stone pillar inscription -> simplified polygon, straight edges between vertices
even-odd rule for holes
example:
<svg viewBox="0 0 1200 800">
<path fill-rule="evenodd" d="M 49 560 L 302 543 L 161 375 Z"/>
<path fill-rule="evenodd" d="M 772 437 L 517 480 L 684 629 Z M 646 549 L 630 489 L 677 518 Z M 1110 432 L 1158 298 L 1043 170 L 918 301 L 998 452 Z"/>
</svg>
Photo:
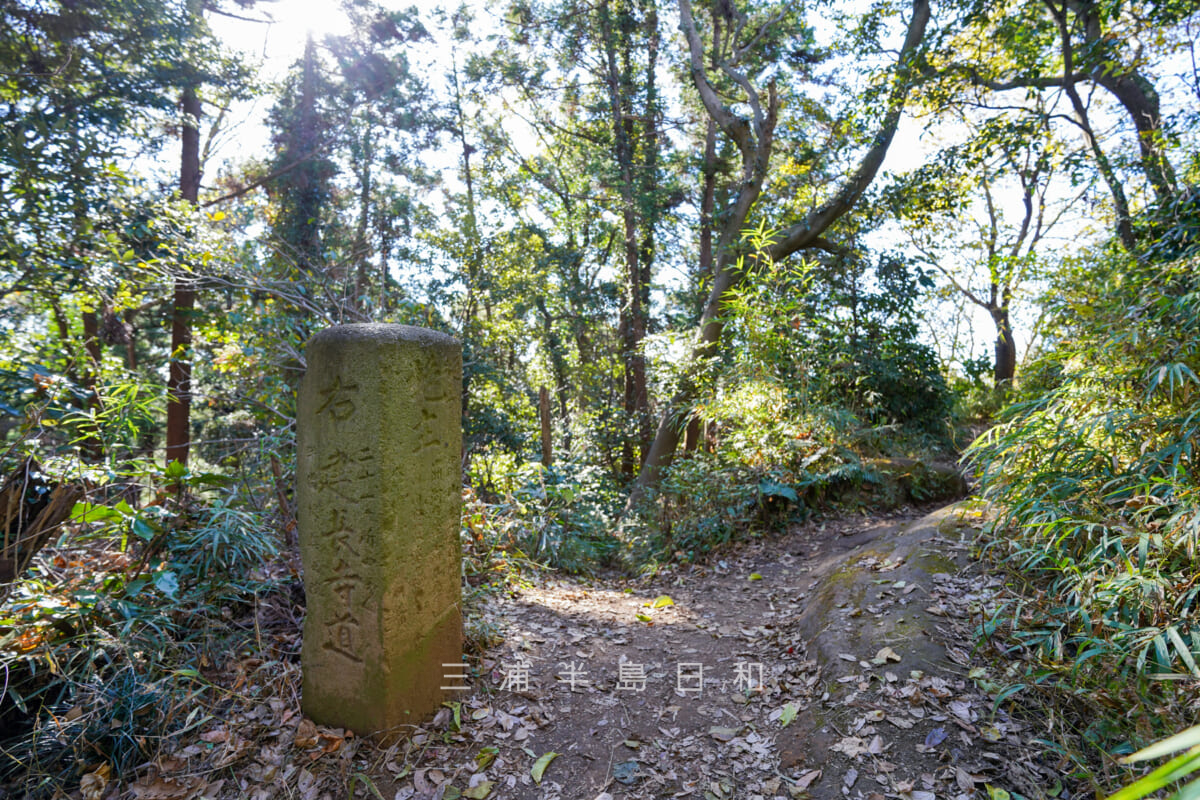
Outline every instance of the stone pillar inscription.
<svg viewBox="0 0 1200 800">
<path fill-rule="evenodd" d="M 460 557 L 461 347 L 453 338 L 427 329 L 386 323 L 334 326 L 314 336 L 307 347 L 307 370 L 299 390 L 297 487 L 299 538 L 307 605 L 302 654 L 302 710 L 315 722 L 368 734 L 419 721 L 445 700 L 443 664 L 461 662 Z"/>
</svg>

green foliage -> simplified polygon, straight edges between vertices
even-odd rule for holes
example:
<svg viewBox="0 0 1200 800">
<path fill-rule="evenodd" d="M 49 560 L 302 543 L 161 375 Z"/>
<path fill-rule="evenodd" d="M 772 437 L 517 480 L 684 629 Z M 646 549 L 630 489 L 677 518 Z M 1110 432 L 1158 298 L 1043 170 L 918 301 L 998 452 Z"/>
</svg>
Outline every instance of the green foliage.
<svg viewBox="0 0 1200 800">
<path fill-rule="evenodd" d="M 496 502 L 485 502 L 472 496 L 463 515 L 464 539 L 470 553 L 468 561 L 476 572 L 485 570 L 498 553 L 504 553 L 504 560 L 527 560 L 574 572 L 586 572 L 610 560 L 617 544 L 610 531 L 620 498 L 612 481 L 596 466 L 567 462 L 548 467 L 536 462 L 527 462 L 518 466 L 512 461 L 509 469 L 491 483 L 493 491 L 500 490 Z"/>
<path fill-rule="evenodd" d="M 864 431 L 856 419 L 843 410 L 822 408 L 801 412 L 778 383 L 762 380 L 744 383 L 696 410 L 704 443 L 697 451 L 683 454 L 667 469 L 659 489 L 644 500 L 635 518 L 625 520 L 626 562 L 641 570 L 660 560 L 694 561 L 739 539 L 760 534 L 847 499 L 858 500 L 857 491 L 878 484 L 879 476 L 863 462 L 860 438 Z"/>
<path fill-rule="evenodd" d="M 963 360 L 959 365 L 961 372 L 953 372 L 948 378 L 947 383 L 954 401 L 954 410 L 952 416 L 956 419 L 966 421 L 991 421 L 1004 406 L 1007 399 L 1008 391 L 1006 387 L 996 387 L 993 380 L 994 358 L 990 356 L 981 356 Z M 1030 376 L 1023 373 L 1022 380 L 1028 383 Z"/>
<path fill-rule="evenodd" d="M 712 363 L 701 377 L 706 389 L 690 420 L 706 439 L 702 449 L 682 456 L 666 471 L 659 491 L 642 504 L 637 522 L 626 522 L 632 562 L 674 557 L 691 561 L 749 532 L 761 532 L 852 495 L 880 478 L 862 459 L 871 455 L 901 455 L 909 445 L 946 447 L 938 438 L 946 429 L 951 397 L 930 349 L 916 341 L 914 301 L 919 290 L 905 263 L 886 258 L 869 271 L 861 262 L 837 256 L 828 262 L 775 263 L 765 256 L 763 244 L 773 237 L 768 229 L 747 232 L 744 240 L 756 255 L 743 259 L 741 283 L 729 293 L 725 307 L 728 359 Z"/>
<path fill-rule="evenodd" d="M 190 474 L 175 462 L 165 470 L 145 465 L 136 476 L 122 475 L 113 488 L 120 498 L 104 503 L 105 487 L 93 489 L 93 501 L 78 505 L 67 535 L 35 564 L 32 575 L 16 584 L 0 609 L 0 667 L 6 675 L 6 706 L 0 717 L 0 778 L 26 786 L 33 796 L 48 795 L 78 779 L 77 766 L 101 761 L 122 775 L 155 756 L 161 743 L 195 723 L 208 688 L 200 668 L 224 662 L 226 652 L 242 647 L 247 633 L 221 620 L 232 617 L 230 607 L 243 605 L 254 593 L 266 589 L 264 567 L 275 554 L 275 539 L 262 514 L 252 513 L 226 480 L 212 475 Z M 154 494 L 154 501 L 135 506 L 126 499 L 131 480 Z"/>
<path fill-rule="evenodd" d="M 729 332 L 733 341 L 733 372 L 724 379 L 735 383 L 743 379 L 766 378 L 783 386 L 801 414 L 816 407 L 843 408 L 868 425 L 897 425 L 936 432 L 943 431 L 950 408 L 950 395 L 933 350 L 917 340 L 916 301 L 928 278 L 899 259 L 885 257 L 871 267 L 851 254 L 820 262 L 780 265 L 760 256 L 743 260 L 744 278 L 726 302 Z M 769 230 L 747 235 L 748 243 L 761 253 L 761 243 L 771 238 Z"/>
<path fill-rule="evenodd" d="M 1030 679 L 1044 685 L 1074 684 L 1073 693 L 1095 685 L 1131 703 L 1153 703 L 1155 719 L 1169 725 L 1177 696 L 1172 683 L 1157 679 L 1177 675 L 1200 676 L 1200 628 L 1196 627 L 1198 553 L 1196 520 L 1200 518 L 1200 495 L 1195 450 L 1200 433 L 1200 286 L 1195 257 L 1169 262 L 1134 261 L 1118 255 L 1088 253 L 1060 278 L 1053 297 L 1052 349 L 1032 366 L 1021 392 L 997 426 L 974 445 L 971 455 L 983 481 L 984 497 L 999 504 L 991 550 L 1029 581 L 1034 600 L 1005 610 L 989 625 L 1008 629 L 1029 657 Z M 1133 687 L 1145 693 L 1144 698 L 1124 696 Z"/>
<path fill-rule="evenodd" d="M 1193 726 L 1162 741 L 1158 742 L 1122 759 L 1123 763 L 1129 764 L 1154 759 L 1180 751 L 1184 751 L 1151 772 L 1111 796 L 1106 800 L 1139 800 L 1177 782 L 1183 781 L 1200 769 L 1200 726 Z M 1170 800 L 1192 800 L 1200 795 L 1200 779 L 1193 779 L 1180 787 Z"/>
</svg>

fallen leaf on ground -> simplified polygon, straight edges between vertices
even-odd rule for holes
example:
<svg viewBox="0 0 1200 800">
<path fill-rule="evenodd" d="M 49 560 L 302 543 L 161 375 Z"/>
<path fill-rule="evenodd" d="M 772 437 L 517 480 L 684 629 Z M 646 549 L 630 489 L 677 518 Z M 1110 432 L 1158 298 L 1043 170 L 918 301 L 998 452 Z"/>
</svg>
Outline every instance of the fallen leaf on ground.
<svg viewBox="0 0 1200 800">
<path fill-rule="evenodd" d="M 950 711 L 957 717 L 968 723 L 971 722 L 970 702 L 960 700 L 955 700 L 948 704 Z"/>
<path fill-rule="evenodd" d="M 302 719 L 297 729 L 294 739 L 294 745 L 299 748 L 306 749 L 316 745 L 318 735 L 316 726 L 310 719 Z"/>
<path fill-rule="evenodd" d="M 951 660 L 960 665 L 965 666 L 970 666 L 970 657 L 965 651 L 960 648 L 952 647 L 946 647 L 947 654 Z"/>
<path fill-rule="evenodd" d="M 462 797 L 474 800 L 483 800 L 490 794 L 495 782 L 485 780 L 462 792 Z"/>
<path fill-rule="evenodd" d="M 84 775 L 80 784 L 80 790 L 83 800 L 100 800 L 107 786 L 110 772 L 109 764 L 104 764 L 95 771 Z"/>
<path fill-rule="evenodd" d="M 477 767 L 480 771 L 487 769 L 495 759 L 499 752 L 498 748 L 491 746 L 481 748 L 481 751 L 475 756 L 475 760 Z"/>
<path fill-rule="evenodd" d="M 531 770 L 531 776 L 536 784 L 540 785 L 545 771 L 548 766 L 558 755 L 558 753 L 551 751 L 538 758 Z"/>
<path fill-rule="evenodd" d="M 797 778 L 794 785 L 798 789 L 805 790 L 821 777 L 822 772 L 819 768 L 814 770 L 810 770 L 804 773 Z"/>
<path fill-rule="evenodd" d="M 980 733 L 983 738 L 990 742 L 998 742 L 1002 737 L 1002 732 L 997 726 L 988 724 L 980 727 Z"/>
<path fill-rule="evenodd" d="M 419 769 L 413 774 L 414 786 L 419 795 L 431 795 L 436 791 L 437 787 L 426 777 L 428 769 Z"/>
<path fill-rule="evenodd" d="M 737 730 L 729 727 L 713 726 L 709 732 L 711 736 L 719 741 L 727 742 L 734 738 L 737 734 Z"/>
<path fill-rule="evenodd" d="M 879 650 L 875 657 L 875 661 L 880 664 L 888 662 L 899 662 L 902 660 L 900 655 L 895 652 L 893 648 L 888 646 Z"/>
<path fill-rule="evenodd" d="M 829 748 L 831 751 L 840 752 L 852 759 L 857 756 L 868 752 L 867 746 L 863 739 L 851 736 L 843 738 Z"/>
<path fill-rule="evenodd" d="M 191 800 L 200 796 L 208 786 L 203 778 L 197 776 L 189 779 L 157 778 L 153 780 L 144 779 L 130 786 L 136 800 Z"/>
<path fill-rule="evenodd" d="M 985 786 L 989 796 L 989 800 L 1010 800 L 1011 796 L 1009 792 L 1001 788 L 996 788 L 989 784 L 985 784 Z"/>
</svg>

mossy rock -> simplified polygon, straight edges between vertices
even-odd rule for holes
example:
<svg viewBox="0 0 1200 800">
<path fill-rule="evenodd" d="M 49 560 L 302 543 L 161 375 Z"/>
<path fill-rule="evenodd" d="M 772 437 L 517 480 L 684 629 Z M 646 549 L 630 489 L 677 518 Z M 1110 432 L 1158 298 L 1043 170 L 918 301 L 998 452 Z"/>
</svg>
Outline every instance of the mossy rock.
<svg viewBox="0 0 1200 800">
<path fill-rule="evenodd" d="M 933 573 L 955 573 L 962 567 L 963 554 L 947 552 L 938 542 L 961 537 L 961 530 L 943 528 L 943 523 L 960 515 L 959 505 L 948 506 L 910 523 L 879 531 L 870 541 L 817 565 L 812 575 L 815 585 L 802 612 L 792 620 L 793 630 L 810 645 L 810 654 L 824 666 L 835 665 L 843 652 L 869 657 L 884 645 L 893 645 L 905 653 L 905 668 L 925 669 L 944 661 L 944 650 L 931 635 L 936 622 L 919 604 L 886 604 L 881 614 L 861 614 L 867 605 L 880 603 L 881 594 L 899 581 L 930 586 Z M 878 571 L 879 564 L 890 563 L 886 571 Z"/>
</svg>

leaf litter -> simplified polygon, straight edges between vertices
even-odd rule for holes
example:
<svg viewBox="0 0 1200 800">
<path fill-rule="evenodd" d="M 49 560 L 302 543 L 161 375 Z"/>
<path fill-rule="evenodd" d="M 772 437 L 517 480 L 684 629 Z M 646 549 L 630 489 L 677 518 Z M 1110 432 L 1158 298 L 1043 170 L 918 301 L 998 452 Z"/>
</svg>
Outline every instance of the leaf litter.
<svg viewBox="0 0 1200 800">
<path fill-rule="evenodd" d="M 497 630 L 499 643 L 471 660 L 472 687 L 430 719 L 382 742 L 314 724 L 299 713 L 298 630 L 267 625 L 263 633 L 292 644 L 275 649 L 276 658 L 232 658 L 212 680 L 232 686 L 223 709 L 153 764 L 122 795 L 101 769 L 85 774 L 87 797 L 178 800 L 293 797 L 309 800 L 372 797 L 387 800 L 454 800 L 458 798 L 700 798 L 904 800 L 996 800 L 1013 793 L 1040 798 L 1063 777 L 1035 741 L 1039 731 L 994 704 L 982 689 L 993 669 L 972 654 L 971 624 L 1001 588 L 1000 581 L 975 567 L 910 577 L 912 556 L 872 552 L 871 545 L 909 517 L 850 518 L 799 525 L 783 536 L 750 543 L 712 565 L 667 566 L 651 577 L 552 578 L 486 599 L 480 613 Z M 796 623 L 834 573 L 830 565 L 903 578 L 876 581 L 863 597 L 837 607 L 814 637 Z M 911 643 L 897 637 L 858 650 L 845 632 L 896 615 L 924 621 L 944 656 L 936 667 L 921 662 Z M 516 664 L 528 665 L 528 684 L 504 684 Z M 954 538 L 928 543 L 943 552 L 967 550 Z"/>
</svg>

